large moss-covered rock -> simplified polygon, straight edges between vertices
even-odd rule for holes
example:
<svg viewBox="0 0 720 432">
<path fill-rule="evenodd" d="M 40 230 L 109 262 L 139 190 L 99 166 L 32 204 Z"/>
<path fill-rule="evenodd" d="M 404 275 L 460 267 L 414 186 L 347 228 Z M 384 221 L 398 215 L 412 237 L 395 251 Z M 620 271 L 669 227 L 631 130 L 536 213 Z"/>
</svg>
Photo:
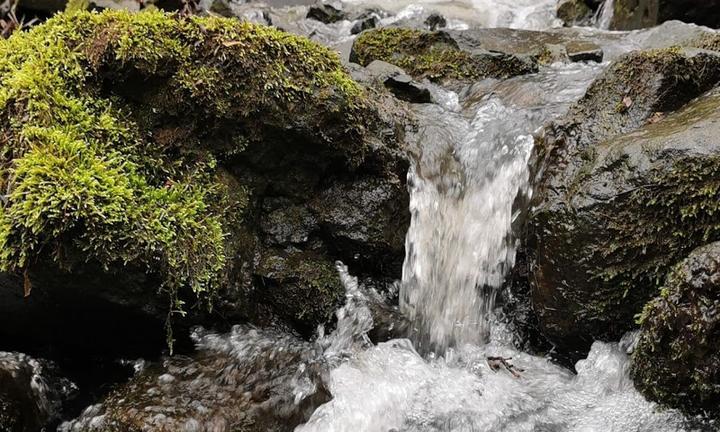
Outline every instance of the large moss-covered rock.
<svg viewBox="0 0 720 432">
<path fill-rule="evenodd" d="M 366 66 L 377 59 L 397 65 L 416 78 L 426 78 L 432 81 L 463 80 L 476 80 L 484 78 L 506 78 L 538 71 L 537 65 L 531 58 L 522 58 L 517 56 L 489 51 L 472 53 L 460 49 L 457 42 L 447 33 L 442 31 L 431 32 L 404 28 L 382 28 L 362 33 L 353 44 L 350 61 Z"/>
<path fill-rule="evenodd" d="M 720 321 L 720 243 L 716 242 L 695 250 L 671 271 L 659 296 L 646 305 L 641 318 L 642 334 L 633 356 L 632 373 L 637 388 L 649 398 L 690 413 L 706 413 L 715 418 L 720 418 Z"/>
<path fill-rule="evenodd" d="M 309 251 L 326 267 L 350 254 L 333 248 L 334 234 L 323 232 L 323 216 L 315 212 L 316 198 L 337 181 L 347 185 L 369 177 L 393 185 L 397 203 L 407 199 L 402 183 L 406 164 L 400 148 L 402 135 L 395 106 L 381 105 L 347 75 L 335 53 L 308 40 L 278 30 L 229 19 L 183 17 L 158 12 L 61 13 L 44 24 L 0 43 L 0 182 L 5 192 L 0 220 L 0 269 L 19 278 L 7 277 L 0 292 L 13 301 L 0 301 L 2 329 L 13 329 L 26 309 L 18 295 L 28 294 L 38 317 L 51 310 L 62 316 L 78 309 L 78 293 L 87 307 L 110 303 L 115 313 L 99 307 L 99 315 L 131 317 L 135 312 L 155 319 L 198 309 L 213 298 L 224 319 L 257 319 L 260 312 L 253 305 L 264 300 L 261 263 L 298 251 Z M 301 223 L 304 235 L 278 236 L 263 222 L 289 208 L 297 208 L 305 217 L 289 219 L 284 229 L 294 231 Z M 322 313 L 312 314 L 306 324 L 311 327 L 329 318 L 338 298 L 337 289 L 330 291 Z M 295 275 L 293 280 L 314 280 L 313 275 L 298 275 L 308 267 L 298 260 L 289 260 L 282 273 Z M 20 340 L 30 332 L 45 342 L 41 320 L 14 336 Z M 377 263 L 388 253 L 402 253 L 402 247 L 384 248 L 369 251 Z M 370 218 L 385 209 L 362 209 L 359 202 L 354 209 Z M 362 269 L 390 276 L 400 270 L 374 267 Z M 72 275 L 84 275 L 77 283 Z M 92 319 L 83 326 L 94 328 Z M 301 283 L 297 289 L 312 288 Z"/>
<path fill-rule="evenodd" d="M 634 316 L 650 298 L 654 297 L 669 268 L 695 247 L 720 236 L 717 207 L 720 185 L 717 174 L 720 151 L 718 112 L 720 97 L 717 92 L 704 96 L 676 113 L 671 113 L 720 82 L 720 56 L 711 52 L 670 49 L 631 54 L 613 65 L 591 85 L 586 94 L 570 111 L 567 117 L 548 126 L 536 144 L 540 163 L 535 182 L 536 191 L 528 225 L 529 279 L 533 286 L 533 302 L 543 328 L 550 338 L 566 348 L 585 350 L 594 339 L 616 339 L 633 326 Z"/>
</svg>

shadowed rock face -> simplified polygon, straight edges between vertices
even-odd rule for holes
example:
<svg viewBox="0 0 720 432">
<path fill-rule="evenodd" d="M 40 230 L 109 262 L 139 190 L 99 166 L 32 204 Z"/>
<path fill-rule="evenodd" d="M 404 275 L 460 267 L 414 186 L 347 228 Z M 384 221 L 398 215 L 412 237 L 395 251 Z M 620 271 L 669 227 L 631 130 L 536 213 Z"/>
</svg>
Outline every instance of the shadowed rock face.
<svg viewBox="0 0 720 432">
<path fill-rule="evenodd" d="M 636 387 L 650 399 L 679 409 L 692 414 L 707 414 L 711 417 L 720 418 L 720 354 L 717 348 L 720 343 L 720 243 L 716 242 L 694 250 L 688 257 L 673 268 L 658 296 L 646 305 L 641 317 L 641 336 L 633 356 L 632 373 Z"/>
<path fill-rule="evenodd" d="M 720 186 L 717 174 L 720 149 L 717 108 L 720 101 L 718 91 L 708 94 L 682 108 L 684 103 L 720 82 L 720 57 L 715 53 L 671 50 L 634 53 L 611 66 L 591 87 L 566 118 L 547 127 L 536 145 L 540 164 L 529 222 L 528 267 L 534 305 L 546 335 L 565 349 L 584 351 L 594 339 L 616 339 L 633 326 L 634 317 L 655 294 L 670 267 L 695 247 L 720 236 L 717 203 Z"/>
<path fill-rule="evenodd" d="M 616 30 L 630 30 L 651 27 L 670 20 L 678 20 L 688 23 L 693 23 L 714 28 L 720 28 L 720 2 L 716 0 L 614 0 L 614 16 L 609 28 Z"/>
</svg>

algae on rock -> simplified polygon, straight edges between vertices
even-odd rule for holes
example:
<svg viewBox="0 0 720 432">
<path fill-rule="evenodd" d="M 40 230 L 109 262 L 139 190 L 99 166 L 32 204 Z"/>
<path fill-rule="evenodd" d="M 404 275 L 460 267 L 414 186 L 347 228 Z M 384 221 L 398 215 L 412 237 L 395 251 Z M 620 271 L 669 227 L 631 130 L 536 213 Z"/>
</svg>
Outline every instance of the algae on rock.
<svg viewBox="0 0 720 432">
<path fill-rule="evenodd" d="M 358 37 L 353 45 L 350 61 L 366 66 L 377 59 L 400 67 L 415 78 L 426 78 L 432 81 L 459 80 L 475 80 L 485 78 L 504 78 L 536 72 L 537 64 L 528 58 L 524 59 L 513 55 L 487 52 L 474 54 L 461 50 L 456 42 L 448 33 L 441 31 L 432 32 L 403 28 L 382 28 L 364 32 Z"/>
<path fill-rule="evenodd" d="M 720 352 L 717 347 L 720 342 L 720 243 L 716 242 L 695 250 L 672 270 L 659 296 L 647 304 L 640 319 L 642 330 L 638 345 L 633 354 L 632 374 L 637 388 L 651 399 L 692 414 L 704 414 L 720 419 Z"/>
</svg>

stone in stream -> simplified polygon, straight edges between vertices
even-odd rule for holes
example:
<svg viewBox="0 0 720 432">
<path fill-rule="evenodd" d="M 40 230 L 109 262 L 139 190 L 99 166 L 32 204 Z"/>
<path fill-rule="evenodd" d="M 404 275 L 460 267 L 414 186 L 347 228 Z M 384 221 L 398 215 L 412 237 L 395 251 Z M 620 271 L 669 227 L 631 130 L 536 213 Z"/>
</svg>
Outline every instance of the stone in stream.
<svg viewBox="0 0 720 432">
<path fill-rule="evenodd" d="M 604 54 L 602 48 L 596 44 L 589 42 L 580 42 L 574 41 L 566 44 L 565 47 L 568 58 L 574 62 L 592 61 L 600 63 L 603 59 Z"/>
<path fill-rule="evenodd" d="M 632 374 L 637 388 L 650 399 L 682 410 L 691 414 L 705 414 L 720 420 L 720 318 L 720 241 L 697 249 L 672 269 L 657 297 L 646 305 L 640 319 L 642 329 L 639 342 L 633 354 Z"/>
<path fill-rule="evenodd" d="M 4 153 L 13 180 L 0 221 L 2 247 L 0 285 L 0 340 L 11 346 L 112 355 L 155 355 L 165 347 L 164 323 L 170 310 L 183 309 L 190 316 L 173 320 L 180 338 L 190 325 L 250 321 L 262 324 L 284 318 L 306 336 L 314 332 L 318 324 L 329 322 L 344 293 L 333 268 L 336 259 L 346 262 L 360 277 L 398 279 L 404 251 L 403 236 L 409 222 L 405 177 L 408 163 L 404 154 L 404 112 L 392 97 L 380 97 L 353 81 L 332 51 L 303 38 L 263 26 L 215 18 L 181 18 L 155 11 L 138 14 L 109 11 L 102 13 L 61 14 L 30 31 L 0 43 L 1 125 L 12 151 Z M 40 64 L 33 74 L 18 76 L 27 62 Z M 34 141 L 32 150 L 19 142 L 21 136 Z M 53 49 L 46 45 L 48 38 L 63 42 Z M 341 218 L 333 206 L 341 206 L 348 216 Z M 42 93 L 32 91 L 35 85 L 44 85 Z M 205 306 L 213 299 L 212 313 Z"/>
<path fill-rule="evenodd" d="M 376 15 L 372 14 L 368 16 L 359 18 L 356 22 L 351 29 L 351 34 L 358 34 L 364 31 L 377 27 L 379 21 Z"/>
<path fill-rule="evenodd" d="M 306 17 L 309 19 L 313 19 L 328 24 L 343 20 L 347 18 L 347 14 L 343 10 L 341 2 L 319 2 L 309 8 Z"/>
<path fill-rule="evenodd" d="M 657 292 L 670 268 L 694 248 L 720 237 L 720 222 L 717 204 L 719 195 L 720 125 L 720 93 L 716 90 L 694 101 L 690 101 L 720 84 L 720 54 L 708 51 L 671 49 L 632 53 L 614 63 L 591 85 L 586 94 L 564 118 L 549 124 L 535 142 L 538 162 L 528 226 L 528 269 L 534 306 L 545 334 L 564 350 L 584 352 L 594 339 L 616 340 L 626 331 L 634 327 L 634 317 Z"/>
</svg>

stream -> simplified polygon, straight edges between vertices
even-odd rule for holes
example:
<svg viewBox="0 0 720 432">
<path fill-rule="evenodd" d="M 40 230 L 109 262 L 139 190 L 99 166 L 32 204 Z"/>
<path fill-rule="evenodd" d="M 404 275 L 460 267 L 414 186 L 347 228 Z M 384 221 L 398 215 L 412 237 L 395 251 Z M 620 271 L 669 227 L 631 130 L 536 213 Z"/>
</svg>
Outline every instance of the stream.
<svg viewBox="0 0 720 432">
<path fill-rule="evenodd" d="M 411 322 L 409 337 L 373 344 L 366 335 L 373 325 L 367 299 L 377 294 L 360 285 L 341 262 L 337 268 L 347 292 L 347 304 L 337 312 L 338 326 L 329 334 L 320 328 L 312 347 L 276 335 L 238 329 L 229 334 L 196 333 L 198 350 L 233 352 L 241 360 L 250 345 L 269 346 L 279 341 L 302 348 L 303 360 L 298 370 L 286 371 L 294 377 L 293 398 L 298 403 L 322 388 L 331 396 L 295 432 L 486 431 L 660 432 L 701 430 L 681 414 L 647 401 L 635 390 L 628 373 L 629 356 L 638 335 L 630 333 L 615 343 L 595 342 L 586 358 L 575 364 L 576 373 L 544 357 L 521 351 L 521 338 L 496 301 L 505 278 L 514 265 L 518 239 L 514 230 L 532 193 L 529 182 L 533 135 L 543 124 L 564 114 L 609 63 L 559 63 L 544 67 L 537 73 L 502 81 L 486 80 L 462 89 L 450 90 L 429 84 L 435 103 L 412 105 L 420 125 L 414 136 L 408 180 L 412 221 L 406 240 L 406 254 L 399 288 L 400 312 Z M 391 13 L 381 23 L 420 19 L 431 9 L 445 15 L 454 29 L 471 26 L 546 29 L 556 26 L 555 0 L 502 0 L 394 1 L 350 0 L 349 7 L 367 8 L 379 5 Z M 351 23 L 297 25 L 321 26 L 319 39 L 334 45 L 348 41 Z M 61 425 L 60 431 L 78 431 L 101 420 L 91 408 L 78 420 Z M 618 39 L 613 48 L 617 53 L 629 50 L 634 43 Z M 305 376 L 302 370 L 317 370 L 319 364 L 323 372 Z"/>
</svg>

